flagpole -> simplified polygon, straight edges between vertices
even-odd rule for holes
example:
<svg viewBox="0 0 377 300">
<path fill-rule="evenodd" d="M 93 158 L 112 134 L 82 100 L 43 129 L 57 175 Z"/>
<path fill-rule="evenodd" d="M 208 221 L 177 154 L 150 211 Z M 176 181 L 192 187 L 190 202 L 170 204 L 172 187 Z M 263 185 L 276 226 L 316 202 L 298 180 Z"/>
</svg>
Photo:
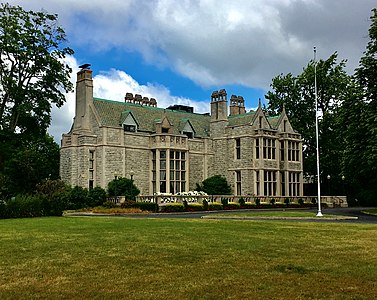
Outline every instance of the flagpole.
<svg viewBox="0 0 377 300">
<path fill-rule="evenodd" d="M 315 99 L 315 104 L 316 132 L 316 151 L 317 171 L 317 180 L 318 200 L 318 211 L 316 216 L 320 217 L 324 215 L 322 213 L 321 210 L 321 201 L 320 180 L 320 171 L 319 150 L 319 144 L 318 113 L 318 103 L 317 88 L 316 67 L 317 64 L 316 59 L 316 47 L 314 47 L 314 79 Z"/>
</svg>

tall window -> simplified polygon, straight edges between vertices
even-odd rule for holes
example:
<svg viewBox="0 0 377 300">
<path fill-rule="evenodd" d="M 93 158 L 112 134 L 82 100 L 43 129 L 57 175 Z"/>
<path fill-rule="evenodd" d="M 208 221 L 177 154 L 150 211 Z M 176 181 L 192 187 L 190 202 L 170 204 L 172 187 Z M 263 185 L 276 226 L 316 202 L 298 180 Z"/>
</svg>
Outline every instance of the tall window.
<svg viewBox="0 0 377 300">
<path fill-rule="evenodd" d="M 299 153 L 299 142 L 293 141 L 288 141 L 288 160 L 291 161 L 299 161 L 300 158 Z"/>
<path fill-rule="evenodd" d="M 156 150 L 152 150 L 152 186 L 153 194 L 157 192 L 156 185 L 156 179 L 157 181 L 156 174 L 157 169 L 156 162 Z"/>
<path fill-rule="evenodd" d="M 296 172 L 289 172 L 289 176 L 288 174 L 289 180 L 289 195 L 292 196 L 299 196 L 300 194 L 300 173 Z"/>
<path fill-rule="evenodd" d="M 285 146 L 284 148 L 285 141 L 280 141 L 280 160 L 283 161 L 285 160 L 285 152 L 284 154 L 285 150 Z"/>
<path fill-rule="evenodd" d="M 89 189 L 93 189 L 94 185 L 94 152 L 95 151 L 91 150 L 89 152 Z"/>
<path fill-rule="evenodd" d="M 265 169 L 264 174 L 264 195 L 267 196 L 275 196 L 276 194 L 276 171 L 266 171 Z"/>
<path fill-rule="evenodd" d="M 260 193 L 260 172 L 258 171 L 255 172 L 256 180 L 256 195 L 258 195 L 259 197 Z"/>
<path fill-rule="evenodd" d="M 280 172 L 281 189 L 281 196 L 286 196 L 285 181 L 285 172 L 283 171 Z"/>
<path fill-rule="evenodd" d="M 260 138 L 256 138 L 255 143 L 255 158 L 258 159 L 259 159 L 260 155 L 259 139 Z"/>
<path fill-rule="evenodd" d="M 267 138 L 263 138 L 263 158 L 266 159 L 276 159 L 276 151 L 275 140 L 273 139 Z"/>
<path fill-rule="evenodd" d="M 153 193 L 157 192 L 166 193 L 168 192 L 173 194 L 182 191 L 186 191 L 186 152 L 181 151 L 167 150 L 152 150 L 152 183 Z M 158 179 L 157 173 L 160 177 Z"/>
<path fill-rule="evenodd" d="M 167 171 L 166 168 L 167 167 L 166 162 L 166 154 L 167 154 L 166 150 L 162 150 L 161 152 L 160 150 L 160 181 L 159 183 L 160 187 L 160 191 L 161 193 L 165 193 L 167 192 L 166 179 L 167 179 L 166 176 Z"/>
<path fill-rule="evenodd" d="M 241 140 L 240 138 L 236 138 L 235 141 L 236 158 L 237 159 L 241 159 Z"/>
<path fill-rule="evenodd" d="M 242 191 L 241 193 L 241 171 L 235 171 L 236 179 L 236 193 L 237 195 L 241 195 Z"/>
<path fill-rule="evenodd" d="M 186 187 L 186 153 L 184 152 L 171 150 L 170 153 L 170 164 L 169 168 L 170 180 L 170 193 L 174 193 L 173 194 L 178 192 L 185 191 Z"/>
</svg>

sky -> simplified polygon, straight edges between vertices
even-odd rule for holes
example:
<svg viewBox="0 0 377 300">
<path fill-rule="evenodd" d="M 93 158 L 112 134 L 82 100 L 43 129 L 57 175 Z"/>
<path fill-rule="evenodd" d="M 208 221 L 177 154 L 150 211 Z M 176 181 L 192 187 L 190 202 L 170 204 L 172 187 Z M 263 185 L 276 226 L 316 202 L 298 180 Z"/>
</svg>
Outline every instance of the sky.
<svg viewBox="0 0 377 300">
<path fill-rule="evenodd" d="M 229 97 L 233 94 L 244 97 L 247 110 L 257 107 L 259 98 L 267 105 L 264 97 L 274 77 L 280 74 L 300 74 L 305 66 L 313 59 L 313 47 L 317 47 L 317 59 L 326 59 L 337 50 L 339 60 L 347 58 L 347 71 L 352 74 L 365 50 L 368 39 L 371 11 L 377 4 L 375 0 L 105 0 L 8 0 L 10 4 L 22 6 L 26 10 L 42 10 L 58 14 L 59 23 L 66 32 L 69 47 L 75 51 L 75 55 L 67 57 L 66 61 L 73 69 L 71 80 L 75 84 L 79 64 L 89 63 L 93 72 L 95 97 L 123 102 L 127 92 L 156 98 L 159 107 L 167 107 L 173 104 L 193 105 L 195 112 L 204 113 L 210 110 L 210 98 L 212 91 L 225 88 Z M 62 134 L 70 131 L 75 111 L 75 93 L 68 93 L 66 104 L 60 109 L 53 107 L 51 124 L 49 132 L 59 144 Z"/>
</svg>

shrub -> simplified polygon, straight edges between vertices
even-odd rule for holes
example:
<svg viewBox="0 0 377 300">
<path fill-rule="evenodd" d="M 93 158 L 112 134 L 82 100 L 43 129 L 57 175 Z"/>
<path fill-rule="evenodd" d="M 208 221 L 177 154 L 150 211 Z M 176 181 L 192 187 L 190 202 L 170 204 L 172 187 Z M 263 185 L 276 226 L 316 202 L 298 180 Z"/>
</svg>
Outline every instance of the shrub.
<svg viewBox="0 0 377 300">
<path fill-rule="evenodd" d="M 270 198 L 270 204 L 273 205 L 274 205 L 276 201 L 273 197 L 271 200 Z"/>
<path fill-rule="evenodd" d="M 298 201 L 298 203 L 301 207 L 302 206 L 304 205 L 304 201 L 301 197 Z"/>
<path fill-rule="evenodd" d="M 228 202 L 227 205 L 224 205 L 224 209 L 240 209 L 240 204 L 235 202 Z"/>
<path fill-rule="evenodd" d="M 187 210 L 188 206 L 188 204 L 187 200 L 183 200 L 184 209 Z"/>
<path fill-rule="evenodd" d="M 6 216 L 6 202 L 2 200 L 0 200 L 0 218 L 5 218 Z"/>
<path fill-rule="evenodd" d="M 187 205 L 187 209 L 185 210 L 190 211 L 203 211 L 203 204 L 197 203 L 190 203 Z"/>
<path fill-rule="evenodd" d="M 136 202 L 137 201 L 131 200 L 124 200 L 126 201 L 122 202 L 120 206 L 122 207 L 120 208 L 129 208 L 134 207 L 134 206 Z"/>
<path fill-rule="evenodd" d="M 285 198 L 284 201 L 285 204 L 288 205 L 290 204 L 290 199 L 289 198 Z"/>
<path fill-rule="evenodd" d="M 127 198 L 125 199 L 135 200 L 136 195 L 139 195 L 140 191 L 135 185 L 133 180 L 127 178 L 121 177 L 120 177 L 109 182 L 108 187 L 108 192 L 109 196 L 124 196 Z"/>
<path fill-rule="evenodd" d="M 17 218 L 32 217 L 36 217 L 43 216 L 44 214 L 42 202 L 40 198 L 36 196 L 28 195 L 18 195 L 10 199 L 2 204 L 3 212 L 3 218 Z"/>
<path fill-rule="evenodd" d="M 203 200 L 203 210 L 207 211 L 208 209 L 208 201 L 204 199 Z"/>
<path fill-rule="evenodd" d="M 223 210 L 223 204 L 216 202 L 212 202 L 208 203 L 208 210 L 212 211 L 215 210 Z"/>
<path fill-rule="evenodd" d="M 245 202 L 244 198 L 242 196 L 239 200 L 239 203 L 241 207 L 244 206 Z"/>
<path fill-rule="evenodd" d="M 106 208 L 115 208 L 119 206 L 115 203 L 110 201 L 105 201 L 107 202 L 104 202 L 102 206 Z"/>
<path fill-rule="evenodd" d="M 88 206 L 87 201 L 88 190 L 85 188 L 78 186 L 76 186 L 68 192 L 68 205 L 67 209 L 74 210 L 84 208 Z"/>
<path fill-rule="evenodd" d="M 137 208 L 142 210 L 143 211 L 152 211 L 150 212 L 158 211 L 156 203 L 152 202 L 135 202 L 132 207 L 133 208 Z"/>
<path fill-rule="evenodd" d="M 255 203 L 258 207 L 261 203 L 261 200 L 259 198 L 255 198 Z"/>
<path fill-rule="evenodd" d="M 53 216 L 61 216 L 64 210 L 68 208 L 69 196 L 71 188 L 66 185 L 63 181 L 59 179 L 55 180 L 46 179 L 38 184 L 36 187 L 36 196 L 41 199 L 44 212 L 44 215 Z"/>
<path fill-rule="evenodd" d="M 164 212 L 184 212 L 185 210 L 184 205 L 180 203 L 170 203 L 165 205 L 164 205 L 160 207 L 161 211 Z"/>
<path fill-rule="evenodd" d="M 248 209 L 252 209 L 256 208 L 256 204 L 255 204 L 251 202 L 245 202 L 241 207 L 241 208 Z"/>
<path fill-rule="evenodd" d="M 202 182 L 202 185 L 197 185 L 197 190 L 206 192 L 209 195 L 230 195 L 232 191 L 230 186 L 227 181 L 226 178 L 220 175 L 215 175 L 206 179 Z"/>
<path fill-rule="evenodd" d="M 227 198 L 221 198 L 221 202 L 224 207 L 228 205 L 229 199 Z"/>
<path fill-rule="evenodd" d="M 87 196 L 87 201 L 86 201 L 88 206 L 91 207 L 101 206 L 106 200 L 107 195 L 105 190 L 102 188 L 98 186 L 94 188 L 89 190 Z"/>
</svg>

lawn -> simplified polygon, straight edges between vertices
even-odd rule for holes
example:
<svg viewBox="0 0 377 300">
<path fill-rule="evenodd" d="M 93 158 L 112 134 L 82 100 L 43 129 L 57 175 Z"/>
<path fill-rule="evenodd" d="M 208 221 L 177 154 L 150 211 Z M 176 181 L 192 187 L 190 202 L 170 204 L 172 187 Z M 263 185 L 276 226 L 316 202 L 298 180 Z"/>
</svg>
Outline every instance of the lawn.
<svg viewBox="0 0 377 300">
<path fill-rule="evenodd" d="M 255 221 L 163 219 L 137 219 L 114 217 L 52 217 L 30 219 L 0 220 L 0 299 L 214 299 L 374 299 L 377 294 L 377 225 L 372 225 L 278 221 Z"/>
</svg>

